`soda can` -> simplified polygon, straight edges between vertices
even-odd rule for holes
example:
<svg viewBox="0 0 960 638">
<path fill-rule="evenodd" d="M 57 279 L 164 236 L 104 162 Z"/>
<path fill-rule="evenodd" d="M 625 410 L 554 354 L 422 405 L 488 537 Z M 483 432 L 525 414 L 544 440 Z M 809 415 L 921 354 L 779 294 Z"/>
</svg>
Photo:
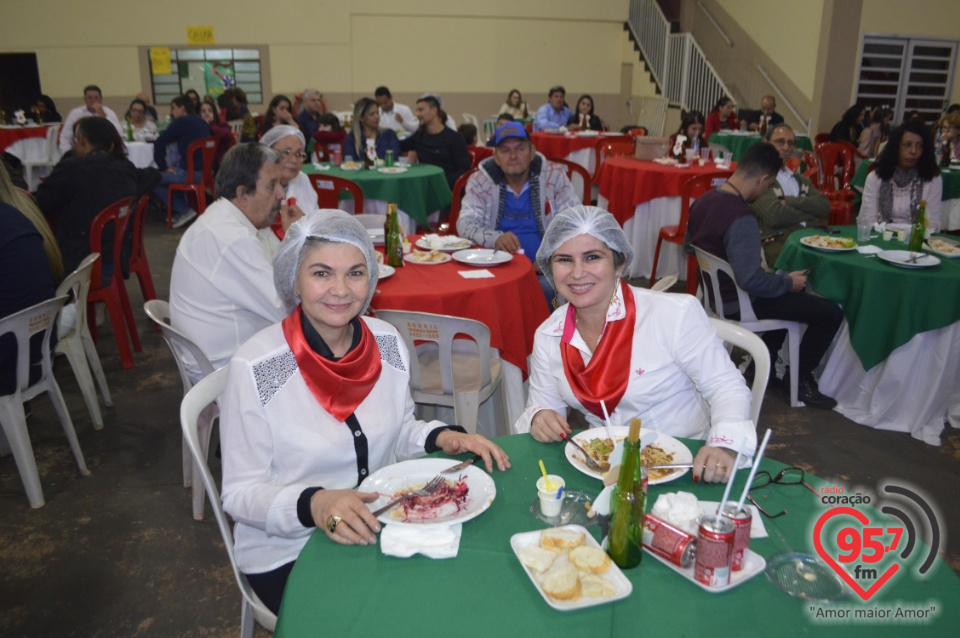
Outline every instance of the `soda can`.
<svg viewBox="0 0 960 638">
<path fill-rule="evenodd" d="M 696 537 L 664 520 L 651 514 L 645 514 L 642 535 L 642 544 L 649 552 L 664 558 L 677 565 L 684 568 L 690 567 L 695 561 L 697 541 Z"/>
<path fill-rule="evenodd" d="M 339 150 L 333 150 L 331 153 L 332 164 L 335 166 L 340 166 L 342 161 L 342 152 Z"/>
<path fill-rule="evenodd" d="M 749 547 L 750 541 L 750 533 L 752 522 L 752 512 L 747 508 L 738 511 L 735 504 L 728 504 L 723 509 L 723 515 L 732 521 L 735 527 L 735 533 L 733 553 L 731 564 L 731 571 L 735 572 L 743 569 L 745 559 L 746 551 Z"/>
<path fill-rule="evenodd" d="M 392 149 L 386 151 L 385 156 L 385 163 L 386 167 L 394 167 L 394 152 Z"/>
<path fill-rule="evenodd" d="M 697 581 L 709 587 L 723 587 L 728 585 L 730 581 L 730 564 L 733 551 L 735 532 L 735 525 L 726 517 L 710 515 L 702 518 L 699 525 L 694 576 Z"/>
</svg>

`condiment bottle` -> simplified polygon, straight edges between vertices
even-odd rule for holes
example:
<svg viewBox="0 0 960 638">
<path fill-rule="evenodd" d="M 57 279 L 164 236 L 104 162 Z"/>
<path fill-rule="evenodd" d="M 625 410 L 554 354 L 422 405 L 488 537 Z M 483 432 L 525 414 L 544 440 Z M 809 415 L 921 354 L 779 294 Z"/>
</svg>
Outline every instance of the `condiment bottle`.
<svg viewBox="0 0 960 638">
<path fill-rule="evenodd" d="M 637 566 L 642 560 L 642 528 L 646 502 L 646 469 L 641 466 L 639 437 L 641 420 L 635 418 L 630 421 L 628 436 L 625 442 L 618 481 L 611 494 L 611 514 L 608 553 L 615 564 L 622 568 L 631 568 Z"/>
</svg>

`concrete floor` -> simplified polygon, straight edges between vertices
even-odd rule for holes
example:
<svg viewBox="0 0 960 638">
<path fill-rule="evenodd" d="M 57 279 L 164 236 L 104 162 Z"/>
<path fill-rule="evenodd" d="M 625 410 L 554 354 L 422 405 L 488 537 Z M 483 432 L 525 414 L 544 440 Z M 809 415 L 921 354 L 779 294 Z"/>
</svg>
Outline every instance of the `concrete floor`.
<svg viewBox="0 0 960 638">
<path fill-rule="evenodd" d="M 115 405 L 104 412 L 105 428 L 95 432 L 68 363 L 60 357 L 54 371 L 67 401 L 91 475 L 80 476 L 49 401 L 44 396 L 31 402 L 30 430 L 47 505 L 35 511 L 29 507 L 14 461 L 10 455 L 0 459 L 0 636 L 233 636 L 239 632 L 240 595 L 229 568 L 218 529 L 210 513 L 202 523 L 191 518 L 190 492 L 182 487 L 181 446 L 178 411 L 183 389 L 170 352 L 143 312 L 140 289 L 135 282 L 128 285 L 143 345 L 132 370 L 122 371 L 109 325 L 102 327 L 98 346 Z M 761 427 L 775 430 L 767 455 L 844 484 L 874 488 L 880 478 L 893 477 L 914 483 L 940 504 L 948 534 L 944 556 L 954 570 L 960 571 L 960 532 L 960 510 L 955 508 L 960 466 L 960 431 L 946 428 L 941 447 L 933 447 L 900 433 L 878 431 L 857 425 L 838 414 L 805 408 L 791 409 L 779 390 L 770 390 L 763 406 Z M 171 262 L 182 231 L 170 231 L 156 218 L 148 224 L 147 248 L 159 297 L 167 299 Z M 219 477 L 219 460 L 210 458 L 213 473 Z"/>
</svg>

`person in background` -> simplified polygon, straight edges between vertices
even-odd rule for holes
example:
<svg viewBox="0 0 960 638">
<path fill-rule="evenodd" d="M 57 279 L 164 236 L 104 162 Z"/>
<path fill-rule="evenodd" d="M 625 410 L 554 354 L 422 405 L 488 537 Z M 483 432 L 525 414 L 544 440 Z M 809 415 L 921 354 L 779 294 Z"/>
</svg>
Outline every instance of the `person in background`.
<svg viewBox="0 0 960 638">
<path fill-rule="evenodd" d="M 908 120 L 896 128 L 874 164 L 874 170 L 867 176 L 859 215 L 871 223 L 886 222 L 913 224 L 921 200 L 926 200 L 926 224 L 928 228 L 940 229 L 943 184 L 930 131 L 920 120 Z"/>
<path fill-rule="evenodd" d="M 576 113 L 571 116 L 566 123 L 569 130 L 584 130 L 603 131 L 604 127 L 599 117 L 594 114 L 594 103 L 593 98 L 589 95 L 585 94 L 580 97 L 577 103 Z"/>
<path fill-rule="evenodd" d="M 6 169 L 0 163 L 0 202 L 15 208 L 32 223 L 42 238 L 43 248 L 47 258 L 54 283 L 58 284 L 64 277 L 64 272 L 62 254 L 53 232 L 36 202 L 29 194 L 14 186 Z M 0 269 L 4 273 L 14 273 L 14 270 Z"/>
<path fill-rule="evenodd" d="M 136 99 L 142 100 L 147 106 L 147 111 L 146 115 L 148 119 L 154 122 L 159 121 L 159 117 L 156 110 L 152 104 L 150 99 L 148 95 L 144 92 L 137 93 Z"/>
<path fill-rule="evenodd" d="M 172 121 L 154 143 L 154 161 L 162 176 L 160 184 L 153 192 L 166 207 L 168 199 L 168 185 L 187 183 L 188 149 L 190 144 L 199 139 L 211 136 L 211 129 L 204 120 L 193 112 L 193 102 L 185 96 L 178 96 L 171 101 L 171 111 Z M 172 203 L 173 216 L 172 221 L 173 228 L 179 228 L 196 217 L 198 212 L 189 207 L 185 192 L 174 192 Z M 176 144 L 179 154 L 179 164 L 175 166 L 167 166 L 166 152 L 168 144 Z M 194 158 L 194 182 L 202 181 L 203 156 L 198 150 Z"/>
<path fill-rule="evenodd" d="M 347 133 L 342 127 L 339 118 L 330 112 L 321 116 L 317 121 L 317 130 L 313 133 L 314 151 L 319 162 L 332 162 L 332 154 L 339 151 L 342 155 Z"/>
<path fill-rule="evenodd" d="M 280 125 L 298 126 L 291 113 L 292 103 L 285 95 L 277 95 L 271 101 L 258 131 L 258 136 L 262 138 L 265 133 L 275 126 Z"/>
<path fill-rule="evenodd" d="M 309 88 L 303 91 L 302 107 L 295 119 L 303 134 L 305 139 L 310 139 L 317 129 L 319 117 L 324 114 L 323 96 L 318 90 Z"/>
<path fill-rule="evenodd" d="M 478 131 L 475 125 L 469 123 L 465 123 L 458 126 L 458 131 L 463 138 L 468 147 L 477 145 Z"/>
<path fill-rule="evenodd" d="M 52 99 L 46 95 L 40 95 L 37 100 L 33 109 L 35 114 L 42 123 L 52 123 L 61 122 L 62 118 L 57 109 Z"/>
<path fill-rule="evenodd" d="M 421 124 L 420 128 L 410 136 L 400 142 L 401 152 L 415 151 L 417 160 L 421 163 L 434 165 L 443 169 L 447 182 L 451 189 L 459 176 L 471 169 L 472 162 L 462 137 L 456 131 L 444 125 L 446 115 L 435 98 L 428 96 L 419 99 L 417 103 L 417 117 Z"/>
<path fill-rule="evenodd" d="M 736 105 L 730 97 L 726 96 L 721 96 L 707 117 L 704 127 L 704 138 L 709 142 L 710 136 L 714 133 L 724 130 L 738 130 L 738 124 L 736 114 Z"/>
<path fill-rule="evenodd" d="M 759 122 L 761 117 L 767 117 L 767 128 L 780 124 L 784 122 L 783 116 L 776 112 L 776 99 L 771 95 L 766 95 L 761 99 L 759 111 L 754 111 L 747 113 L 744 119 L 750 131 L 759 131 L 761 127 Z"/>
<path fill-rule="evenodd" d="M 496 137 L 495 132 L 503 123 L 515 121 L 515 117 L 508 113 L 500 113 L 497 117 L 494 128 L 494 133 L 486 142 L 486 146 L 491 147 L 496 147 Z"/>
<path fill-rule="evenodd" d="M 217 139 L 218 144 L 214 162 L 214 171 L 218 170 L 223 158 L 227 151 L 237 143 L 228 125 L 222 122 L 219 118 L 215 101 L 203 99 L 200 109 L 200 117 L 206 122 L 210 129 L 211 135 Z"/>
<path fill-rule="evenodd" d="M 940 140 L 941 144 L 947 144 L 951 146 L 950 156 L 952 160 L 960 160 L 960 112 L 954 111 L 946 115 L 940 120 L 939 127 Z"/>
<path fill-rule="evenodd" d="M 845 111 L 840 121 L 832 128 L 829 138 L 830 142 L 846 141 L 852 144 L 857 145 L 863 130 L 863 121 L 866 110 L 864 107 L 855 104 Z"/>
<path fill-rule="evenodd" d="M 201 97 L 197 91 L 193 89 L 188 89 L 183 95 L 189 99 L 193 103 L 194 107 L 194 113 L 198 112 L 201 101 Z"/>
<path fill-rule="evenodd" d="M 375 91 L 375 98 L 379 106 L 382 125 L 386 128 L 396 131 L 402 130 L 411 133 L 415 132 L 419 126 L 418 120 L 408 106 L 394 102 L 390 90 L 385 86 L 378 86 Z"/>
<path fill-rule="evenodd" d="M 346 138 L 343 148 L 343 159 L 363 162 L 366 152 L 367 140 L 373 140 L 377 157 L 383 159 L 387 151 L 393 151 L 396 158 L 400 156 L 400 144 L 395 132 L 390 129 L 380 128 L 381 119 L 377 102 L 370 98 L 365 97 L 358 99 L 354 106 L 353 123 L 351 132 Z"/>
<path fill-rule="evenodd" d="M 147 111 L 147 104 L 139 99 L 134 99 L 131 103 L 128 112 L 129 123 L 132 129 L 133 137 L 135 141 L 151 141 L 157 138 L 157 128 L 155 123 L 147 119 L 146 115 Z"/>
<path fill-rule="evenodd" d="M 443 109 L 444 103 L 443 96 L 438 93 L 426 93 L 420 97 L 422 98 L 427 97 L 432 98 L 436 101 L 440 109 L 444 114 L 443 120 L 446 127 L 454 131 L 457 131 L 457 125 L 453 117 Z"/>
<path fill-rule="evenodd" d="M 302 217 L 304 213 L 318 209 L 318 197 L 307 175 L 301 171 L 307 156 L 305 152 L 305 141 L 299 127 L 287 125 L 279 125 L 274 127 L 261 138 L 261 144 L 267 146 L 278 153 L 280 157 L 280 184 L 284 189 L 286 197 L 282 205 L 280 218 L 274 226 L 274 231 L 281 240 L 283 236 L 282 225 L 287 217 L 294 221 Z"/>
<path fill-rule="evenodd" d="M 72 150 L 73 144 L 74 127 L 81 118 L 94 116 L 104 118 L 114 126 L 119 134 L 123 135 L 123 128 L 115 112 L 102 104 L 102 91 L 97 85 L 90 85 L 84 88 L 84 105 L 75 108 L 70 111 L 61 128 L 59 146 L 63 154 Z"/>
<path fill-rule="evenodd" d="M 258 141 L 258 128 L 255 120 L 249 109 L 247 95 L 241 88 L 231 88 L 226 91 L 231 94 L 236 106 L 237 111 L 243 121 L 243 125 L 240 142 L 254 142 Z"/>
<path fill-rule="evenodd" d="M 886 141 L 889 135 L 890 125 L 893 119 L 893 112 L 889 109 L 877 107 L 873 110 L 869 119 L 869 125 L 864 127 L 858 140 L 858 150 L 866 158 L 875 158 L 882 143 Z"/>
<path fill-rule="evenodd" d="M 707 148 L 708 146 L 703 136 L 704 126 L 704 116 L 698 111 L 692 110 L 684 113 L 680 126 L 676 133 L 670 136 L 671 150 L 675 144 L 677 136 L 682 135 L 687 138 L 683 144 L 684 149 L 701 148 Z"/>
<path fill-rule="evenodd" d="M 557 129 L 567 124 L 573 113 L 565 104 L 565 90 L 563 86 L 555 86 L 550 88 L 548 95 L 548 102 L 540 107 L 537 111 L 532 127 L 534 132 L 550 129 Z"/>
<path fill-rule="evenodd" d="M 511 115 L 515 119 L 528 118 L 528 111 L 527 104 L 523 101 L 521 93 L 516 89 L 512 89 L 508 95 L 504 104 L 502 104 L 499 113 L 500 115 L 507 114 Z"/>
</svg>

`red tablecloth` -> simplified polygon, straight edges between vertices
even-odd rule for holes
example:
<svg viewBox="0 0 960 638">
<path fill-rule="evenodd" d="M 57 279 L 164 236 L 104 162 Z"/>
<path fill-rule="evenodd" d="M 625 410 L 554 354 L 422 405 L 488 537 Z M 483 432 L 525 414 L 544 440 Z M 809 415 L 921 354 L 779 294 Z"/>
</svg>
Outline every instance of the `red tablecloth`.
<svg viewBox="0 0 960 638">
<path fill-rule="evenodd" d="M 48 125 L 43 125 L 39 126 L 34 125 L 28 126 L 0 127 L 0 152 L 2 152 L 11 145 L 21 140 L 29 138 L 44 138 L 47 133 Z"/>
<path fill-rule="evenodd" d="M 718 170 L 713 162 L 708 162 L 703 166 L 696 165 L 684 168 L 624 157 L 612 157 L 603 163 L 598 178 L 599 194 L 607 200 L 609 210 L 621 224 L 633 217 L 637 205 L 665 197 L 679 197 L 684 183 L 692 177 Z M 732 163 L 730 170 L 736 169 L 736 163 Z"/>
<path fill-rule="evenodd" d="M 539 132 L 531 133 L 531 138 L 537 150 L 549 159 L 563 159 L 572 153 L 584 149 L 595 148 L 599 140 L 624 136 L 618 133 L 603 133 L 599 136 L 580 136 L 573 134 L 558 134 Z"/>
<path fill-rule="evenodd" d="M 437 265 L 423 265 L 406 263 L 392 276 L 379 282 L 371 303 L 374 309 L 390 309 L 425 312 L 462 317 L 480 321 L 489 327 L 491 334 L 491 346 L 500 350 L 503 359 L 520 369 L 527 376 L 527 356 L 532 352 L 535 329 L 550 316 L 545 299 L 531 263 L 524 255 L 517 255 L 511 262 L 487 268 L 495 278 L 465 279 L 457 271 L 476 269 L 454 261 Z"/>
</svg>

